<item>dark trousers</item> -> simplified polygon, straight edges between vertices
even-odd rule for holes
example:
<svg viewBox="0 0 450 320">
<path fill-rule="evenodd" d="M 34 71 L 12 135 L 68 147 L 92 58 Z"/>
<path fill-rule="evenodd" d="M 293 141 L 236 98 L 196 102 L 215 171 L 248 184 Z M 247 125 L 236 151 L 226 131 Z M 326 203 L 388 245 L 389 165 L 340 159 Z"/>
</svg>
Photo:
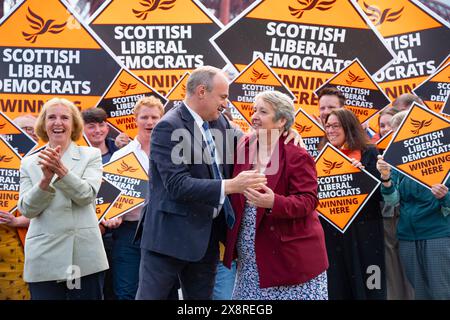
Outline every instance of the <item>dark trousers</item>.
<svg viewBox="0 0 450 320">
<path fill-rule="evenodd" d="M 139 273 L 139 286 L 136 298 L 138 300 L 164 300 L 169 299 L 178 283 L 180 282 L 184 300 L 211 300 L 213 292 L 218 261 L 219 259 L 219 249 L 218 242 L 212 235 L 205 255 L 200 261 L 194 262 L 186 261 L 144 249 L 141 252 L 141 261 Z"/>
<path fill-rule="evenodd" d="M 116 300 L 116 298 L 114 294 L 113 285 L 113 279 L 112 270 L 111 268 L 105 271 L 105 277 L 104 284 L 103 288 L 104 300 Z M 112 266 L 112 245 L 113 247 L 112 230 L 107 228 L 106 227 L 106 231 L 102 238 L 103 238 L 103 242 L 108 261 L 109 266 Z"/>
<path fill-rule="evenodd" d="M 141 252 L 139 243 L 133 243 L 134 234 L 135 234 L 138 223 L 138 221 L 123 221 L 121 225 L 116 229 L 113 230 L 113 241 L 111 258 L 112 276 L 115 297 L 120 300 L 134 300 L 136 295 L 139 281 L 139 267 L 141 256 Z"/>
<path fill-rule="evenodd" d="M 71 289 L 70 285 L 65 281 L 60 282 L 54 281 L 36 282 L 28 283 L 32 301 L 33 300 L 103 300 L 103 293 L 104 271 L 85 276 L 79 278 L 79 288 L 75 288 Z M 72 284 L 76 282 L 74 281 L 68 283 Z"/>
</svg>

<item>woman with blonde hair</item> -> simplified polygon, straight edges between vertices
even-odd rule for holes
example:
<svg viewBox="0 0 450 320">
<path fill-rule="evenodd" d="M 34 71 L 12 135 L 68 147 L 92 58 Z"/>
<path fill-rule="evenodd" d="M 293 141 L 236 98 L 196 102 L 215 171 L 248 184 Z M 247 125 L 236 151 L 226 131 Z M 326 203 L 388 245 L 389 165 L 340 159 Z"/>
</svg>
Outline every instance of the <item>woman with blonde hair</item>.
<svg viewBox="0 0 450 320">
<path fill-rule="evenodd" d="M 102 164 L 100 152 L 97 148 L 78 146 L 74 142 L 82 135 L 83 123 L 80 112 L 73 103 L 65 99 L 53 98 L 45 103 L 36 123 L 36 134 L 48 144 L 41 152 L 25 157 L 22 161 L 20 172 L 20 186 L 18 208 L 23 215 L 31 220 L 26 239 L 25 252 L 24 281 L 28 282 L 32 300 L 49 300 L 102 299 L 102 289 L 104 270 L 109 269 L 95 212 L 95 200 L 102 180 Z"/>
</svg>

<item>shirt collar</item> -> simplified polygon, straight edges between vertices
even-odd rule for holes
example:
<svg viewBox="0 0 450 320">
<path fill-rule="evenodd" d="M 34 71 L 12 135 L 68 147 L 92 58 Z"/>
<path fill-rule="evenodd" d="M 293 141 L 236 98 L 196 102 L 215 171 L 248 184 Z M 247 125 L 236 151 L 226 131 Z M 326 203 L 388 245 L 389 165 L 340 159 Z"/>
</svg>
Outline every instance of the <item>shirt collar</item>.
<svg viewBox="0 0 450 320">
<path fill-rule="evenodd" d="M 187 109 L 190 113 L 199 127 L 200 128 L 202 128 L 204 121 L 198 113 L 197 113 L 186 104 L 186 102 L 184 102 L 185 105 Z"/>
</svg>

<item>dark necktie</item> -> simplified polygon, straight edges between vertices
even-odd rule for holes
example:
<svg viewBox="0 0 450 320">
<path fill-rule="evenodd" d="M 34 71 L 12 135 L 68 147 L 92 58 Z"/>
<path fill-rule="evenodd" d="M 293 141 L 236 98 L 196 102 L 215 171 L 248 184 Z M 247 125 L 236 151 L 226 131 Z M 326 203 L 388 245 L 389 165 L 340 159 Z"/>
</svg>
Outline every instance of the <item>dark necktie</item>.
<svg viewBox="0 0 450 320">
<path fill-rule="evenodd" d="M 213 169 L 213 177 L 218 180 L 222 180 L 222 176 L 220 172 L 219 168 L 215 160 L 215 143 L 212 137 L 208 122 L 205 121 L 202 126 L 205 132 L 205 136 L 207 144 L 209 149 L 212 162 L 211 164 Z M 234 211 L 229 200 L 226 195 L 223 205 L 223 209 L 225 214 L 225 219 L 227 224 L 230 229 L 233 227 L 235 220 L 235 216 Z"/>
</svg>

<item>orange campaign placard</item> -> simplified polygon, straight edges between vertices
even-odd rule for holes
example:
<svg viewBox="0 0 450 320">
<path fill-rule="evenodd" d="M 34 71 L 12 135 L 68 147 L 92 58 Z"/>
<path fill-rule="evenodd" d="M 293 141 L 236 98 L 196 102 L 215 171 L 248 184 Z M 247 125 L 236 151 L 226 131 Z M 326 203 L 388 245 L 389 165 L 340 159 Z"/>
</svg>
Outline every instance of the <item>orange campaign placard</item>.
<svg viewBox="0 0 450 320">
<path fill-rule="evenodd" d="M 263 59 L 257 57 L 230 82 L 229 89 L 229 95 L 228 99 L 233 106 L 239 112 L 240 116 L 235 120 L 242 120 L 242 118 L 246 120 L 246 122 L 251 123 L 251 118 L 253 114 L 253 105 L 255 96 L 259 93 L 265 91 L 279 91 L 289 96 L 292 100 L 296 99 L 294 95 L 278 76 Z M 245 131 L 246 128 L 241 128 Z"/>
<path fill-rule="evenodd" d="M 413 91 L 414 94 L 421 98 L 427 107 L 434 111 L 439 113 L 442 109 L 446 98 L 450 91 L 450 63 L 449 63 L 440 68 L 427 79 L 417 87 Z"/>
<path fill-rule="evenodd" d="M 186 93 L 186 85 L 188 78 L 191 74 L 187 71 L 174 86 L 168 93 L 165 98 L 168 100 L 164 106 L 164 112 L 166 113 L 171 109 L 181 104 L 185 97 Z"/>
<path fill-rule="evenodd" d="M 99 101 L 96 107 L 104 109 L 108 116 L 107 121 L 117 130 L 127 134 L 130 138 L 134 139 L 137 134 L 137 128 L 133 112 L 136 102 L 140 99 L 149 96 L 153 96 L 159 99 L 163 105 L 166 103 L 166 99 L 158 93 L 158 92 L 136 76 L 123 68 L 117 75 L 111 83 L 109 87 Z"/>
<path fill-rule="evenodd" d="M 0 111 L 0 135 L 7 141 L 11 144 L 21 157 L 23 157 L 29 153 L 37 144 L 34 139 L 12 121 L 7 115 Z"/>
<path fill-rule="evenodd" d="M 379 186 L 380 182 L 368 172 L 363 169 L 359 169 L 353 166 L 351 160 L 341 152 L 330 144 L 327 143 L 315 160 L 316 164 L 319 188 L 318 191 L 319 204 L 316 209 L 322 217 L 342 233 L 344 233 L 357 216 L 368 200 Z"/>
<path fill-rule="evenodd" d="M 108 163 L 103 166 L 103 177 L 117 187 L 122 190 L 122 194 L 120 196 L 103 218 L 106 219 L 111 219 L 125 214 L 130 211 L 143 205 L 148 191 L 148 183 L 149 179 L 145 170 L 134 153 L 131 152 L 114 161 Z"/>
<path fill-rule="evenodd" d="M 317 95 L 322 88 L 329 86 L 333 86 L 340 90 L 345 95 L 345 108 L 353 112 L 361 123 L 365 122 L 372 117 L 391 102 L 384 92 L 372 78 L 370 74 L 356 57 L 348 66 L 343 69 L 313 92 Z"/>
<path fill-rule="evenodd" d="M 377 148 L 377 149 L 381 150 L 385 150 L 389 144 L 393 137 L 393 132 L 392 130 L 388 132 L 383 136 L 383 137 L 378 140 L 375 144 Z"/>
<path fill-rule="evenodd" d="M 352 59 L 359 58 L 370 73 L 374 73 L 391 61 L 394 56 L 393 51 L 387 47 L 379 33 L 373 26 L 354 1 L 347 0 L 300 0 L 267 0 L 256 1 L 210 40 L 228 61 L 240 72 L 257 57 L 261 57 L 272 68 L 295 95 L 297 109 L 301 107 L 309 115 L 318 115 L 318 99 L 312 92 L 335 74 L 351 63 Z"/>
<path fill-rule="evenodd" d="M 89 24 L 107 44 L 125 66 L 151 86 L 164 95 L 174 86 L 185 72 L 204 65 L 210 65 L 222 68 L 227 64 L 209 42 L 209 38 L 221 29 L 222 25 L 198 0 L 108 0 L 89 18 Z"/>
<path fill-rule="evenodd" d="M 295 117 L 294 128 L 301 136 L 304 144 L 306 145 L 306 149 L 310 155 L 314 158 L 319 154 L 318 147 L 321 140 L 325 136 L 325 132 L 322 128 L 316 121 L 300 108 L 297 113 Z"/>
<path fill-rule="evenodd" d="M 118 188 L 113 184 L 104 178 L 102 178 L 102 183 L 96 198 L 96 212 L 97 218 L 99 222 L 107 215 L 108 211 L 113 207 L 115 203 L 119 198 L 121 194 L 122 190 Z"/>
<path fill-rule="evenodd" d="M 380 32 L 389 46 L 398 57 L 391 65 L 374 74 L 374 78 L 386 92 L 389 98 L 393 100 L 401 94 L 410 92 L 427 78 L 450 52 L 450 32 L 449 23 L 443 19 L 417 0 L 357 0 L 358 5 Z M 366 50 L 372 50 L 369 45 Z"/>
<path fill-rule="evenodd" d="M 11 145 L 0 136 L 0 210 L 6 211 L 12 213 L 16 210 L 19 197 L 20 177 L 20 173 L 21 157 Z"/>
<path fill-rule="evenodd" d="M 450 121 L 438 114 L 425 107 L 414 103 L 404 120 L 402 122 L 383 155 L 386 162 L 400 172 L 421 184 L 430 189 L 434 184 L 444 184 L 449 175 L 450 167 Z"/>
<path fill-rule="evenodd" d="M 79 17 L 72 7 L 62 0 L 27 0 L 21 2 L 6 16 L 0 20 L 0 110 L 13 119 L 17 116 L 29 113 L 37 116 L 46 101 L 56 96 L 65 98 L 71 101 L 82 110 L 94 106 L 120 68 L 112 53 L 97 36 Z"/>
</svg>

